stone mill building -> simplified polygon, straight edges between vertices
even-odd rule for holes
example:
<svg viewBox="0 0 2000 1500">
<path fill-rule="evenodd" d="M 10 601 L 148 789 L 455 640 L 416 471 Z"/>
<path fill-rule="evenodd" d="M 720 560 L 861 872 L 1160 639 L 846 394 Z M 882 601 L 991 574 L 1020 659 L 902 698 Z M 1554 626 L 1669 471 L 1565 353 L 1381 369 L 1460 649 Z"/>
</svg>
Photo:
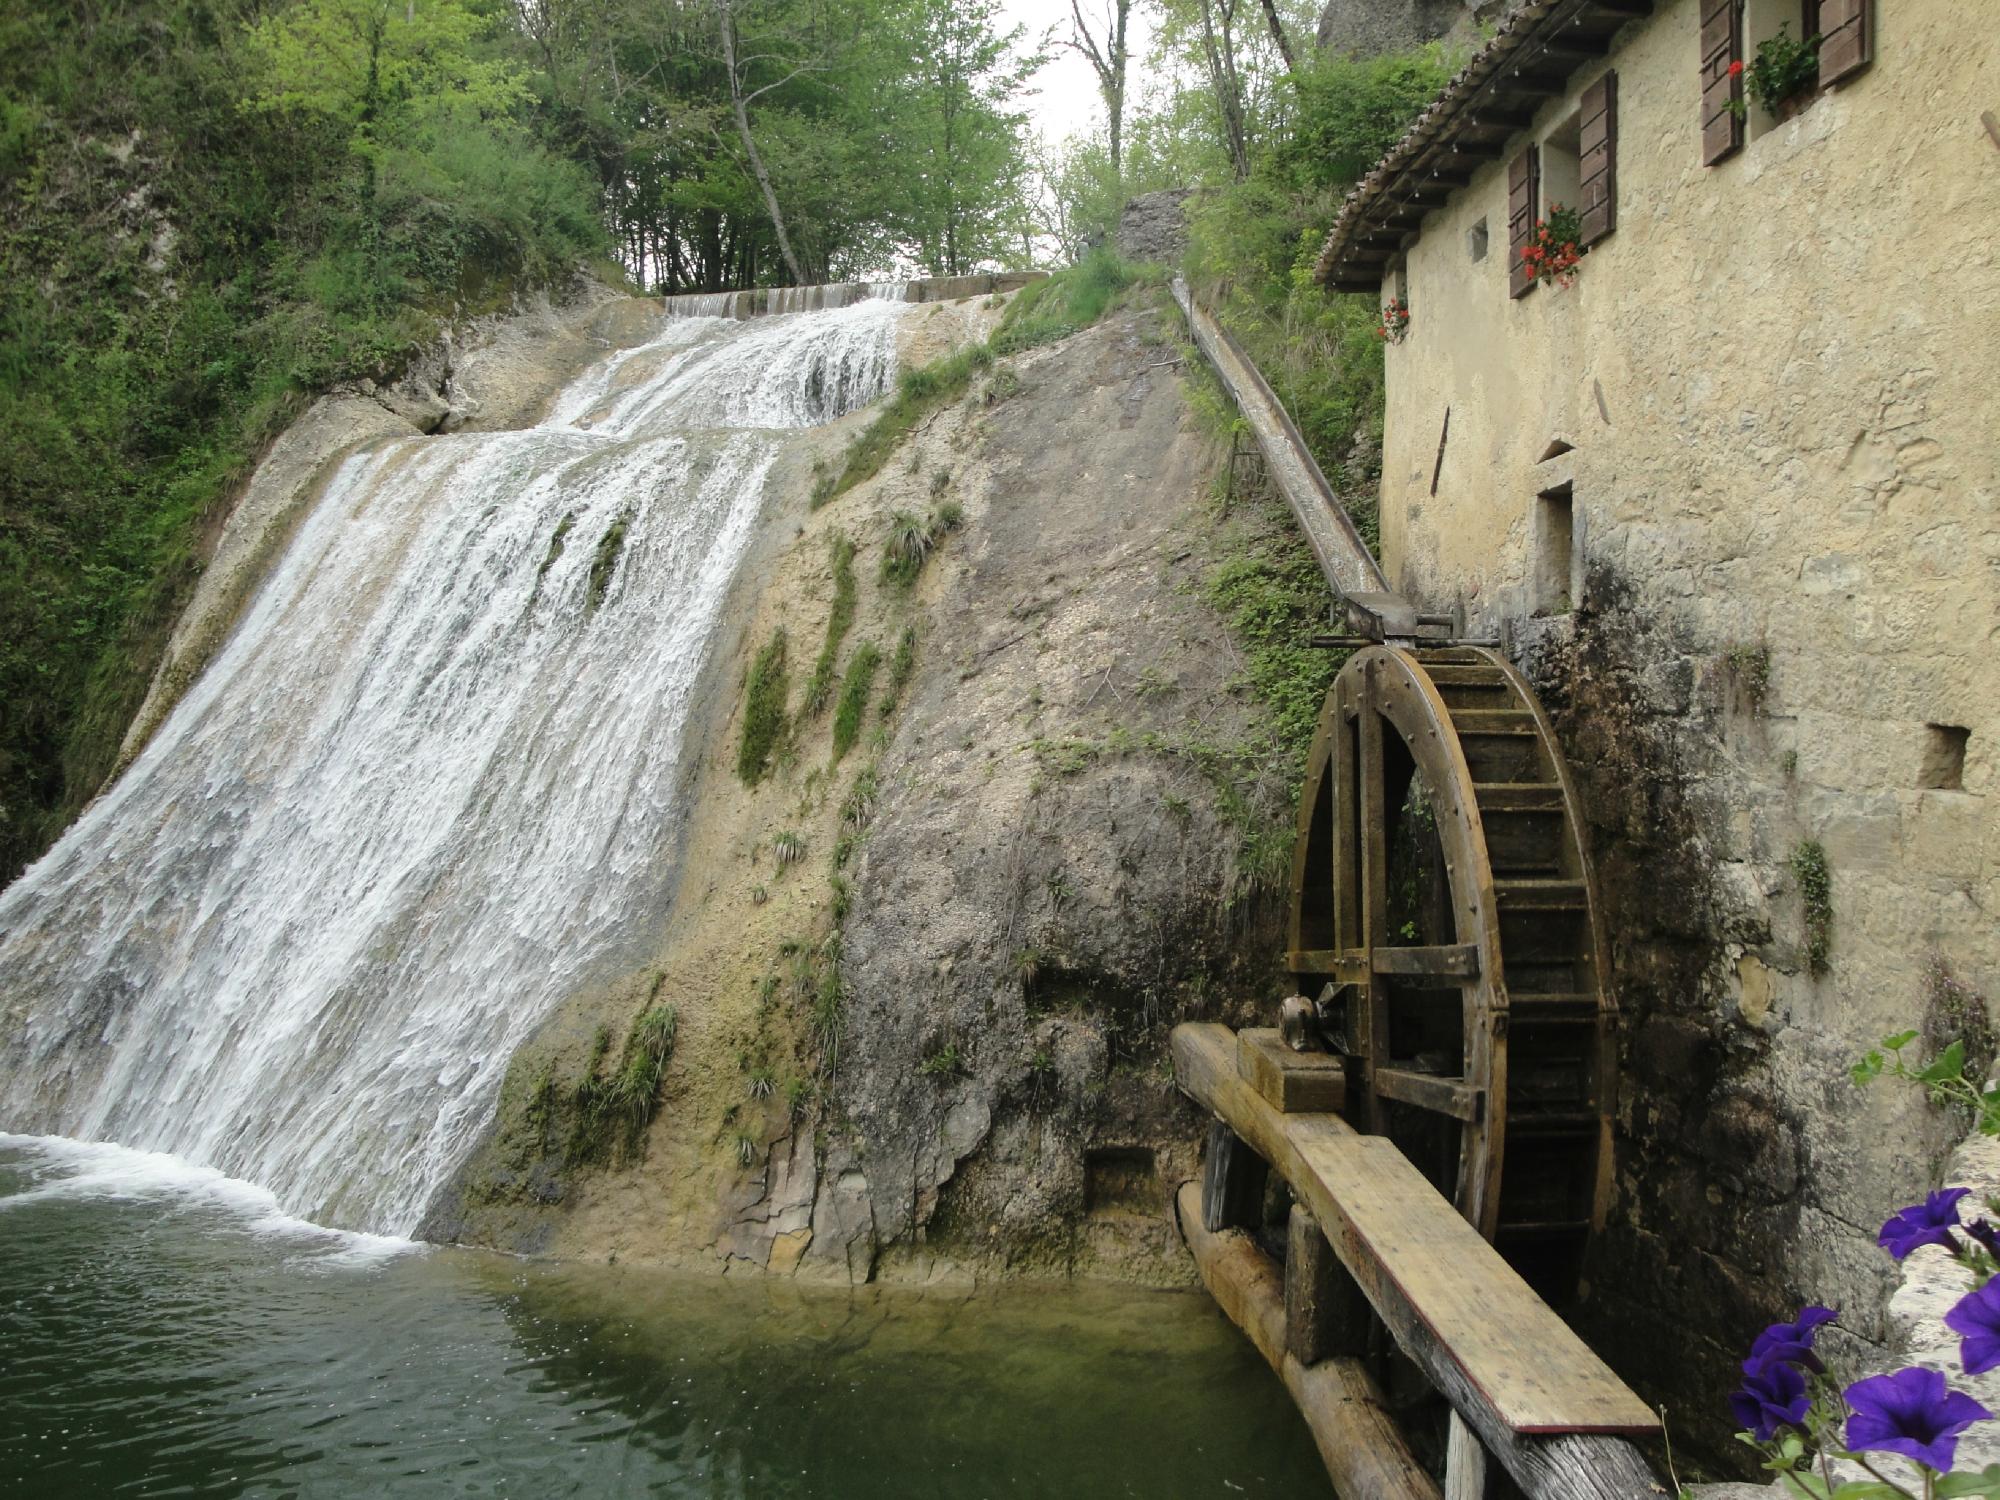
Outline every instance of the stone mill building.
<svg viewBox="0 0 2000 1500">
<path fill-rule="evenodd" d="M 1612 940 L 1623 1049 L 1615 1206 L 1592 1263 L 1600 1347 L 1656 1391 L 1686 1393 L 1688 1418 L 1733 1380 L 1738 1336 L 1808 1296 L 1843 1305 L 1851 1329 L 1880 1340 L 1890 1264 L 1872 1242 L 1885 1210 L 1936 1184 L 1954 1123 L 1903 1083 L 1851 1084 L 1849 1065 L 1884 1033 L 1916 1027 L 1926 1048 L 1964 1036 L 1978 1066 L 1993 1059 L 1983 997 L 2000 991 L 2000 272 L 2000 44 L 1983 6 L 1940 0 L 1526 0 L 1345 202 L 1317 265 L 1324 283 L 1406 302 L 1408 329 L 1388 348 L 1381 557 L 1392 586 L 1504 647 L 1546 695 L 1583 794 Z M 1746 67 L 1779 30 L 1821 39 L 1816 74 L 1775 112 L 1745 94 Z M 1526 252 L 1557 205 L 1579 215 L 1573 283 L 1538 278 Z"/>
</svg>

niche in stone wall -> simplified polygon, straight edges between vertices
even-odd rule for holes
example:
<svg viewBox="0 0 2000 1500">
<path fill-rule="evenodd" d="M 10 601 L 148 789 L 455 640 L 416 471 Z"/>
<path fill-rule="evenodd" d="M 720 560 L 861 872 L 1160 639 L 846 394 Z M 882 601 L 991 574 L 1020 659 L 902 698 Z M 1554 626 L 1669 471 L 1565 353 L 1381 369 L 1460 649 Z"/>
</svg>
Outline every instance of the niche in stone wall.
<svg viewBox="0 0 2000 1500">
<path fill-rule="evenodd" d="M 1919 786 L 1924 789 L 1959 790 L 1963 788 L 1964 767 L 1970 732 L 1966 727 L 1942 724 L 1930 724 L 1925 727 L 1926 738 L 1919 770 Z"/>
<path fill-rule="evenodd" d="M 1534 554 L 1533 584 L 1536 615 L 1545 616 L 1570 612 L 1573 602 L 1574 528 L 1572 483 L 1565 482 L 1543 491 L 1536 497 L 1532 531 Z"/>
</svg>

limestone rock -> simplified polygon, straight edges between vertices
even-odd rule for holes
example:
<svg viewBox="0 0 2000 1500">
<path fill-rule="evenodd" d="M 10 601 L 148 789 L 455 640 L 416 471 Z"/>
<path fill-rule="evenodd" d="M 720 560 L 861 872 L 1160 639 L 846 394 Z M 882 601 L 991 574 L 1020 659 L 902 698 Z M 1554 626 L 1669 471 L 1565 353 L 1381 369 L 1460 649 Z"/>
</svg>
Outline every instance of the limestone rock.
<svg viewBox="0 0 2000 1500">
<path fill-rule="evenodd" d="M 1115 246 L 1119 255 L 1128 260 L 1177 265 L 1185 252 L 1187 240 L 1187 203 L 1194 190 L 1186 188 L 1174 188 L 1143 194 L 1132 198 L 1123 206 L 1115 234 Z"/>
</svg>

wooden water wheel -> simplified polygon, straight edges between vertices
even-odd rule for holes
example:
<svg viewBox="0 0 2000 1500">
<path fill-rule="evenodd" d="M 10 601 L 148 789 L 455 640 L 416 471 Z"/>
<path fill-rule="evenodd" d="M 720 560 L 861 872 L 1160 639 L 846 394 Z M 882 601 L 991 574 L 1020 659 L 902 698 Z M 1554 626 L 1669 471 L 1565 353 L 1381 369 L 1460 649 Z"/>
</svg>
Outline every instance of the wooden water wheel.
<svg viewBox="0 0 2000 1500">
<path fill-rule="evenodd" d="M 1608 1192 L 1615 1060 L 1606 949 L 1573 787 L 1546 717 L 1524 679 L 1497 654 L 1479 647 L 1373 646 L 1357 651 L 1340 674 L 1323 710 L 1302 796 L 1289 962 L 1312 1009 L 1308 1031 L 1347 1059 L 1347 1118 L 1363 1131 L 1388 1136 L 1543 1295 L 1559 1302 L 1575 1294 L 1586 1239 L 1601 1224 Z"/>
</svg>

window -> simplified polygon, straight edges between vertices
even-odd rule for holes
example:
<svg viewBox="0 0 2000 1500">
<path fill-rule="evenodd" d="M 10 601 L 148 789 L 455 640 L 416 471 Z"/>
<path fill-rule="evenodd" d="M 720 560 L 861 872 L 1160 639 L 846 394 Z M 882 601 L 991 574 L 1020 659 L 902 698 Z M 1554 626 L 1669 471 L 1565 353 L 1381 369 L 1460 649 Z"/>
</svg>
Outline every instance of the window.
<svg viewBox="0 0 2000 1500">
<path fill-rule="evenodd" d="M 1488 220 L 1482 217 L 1466 234 L 1466 246 L 1469 259 L 1475 263 L 1483 261 L 1487 257 L 1489 246 Z"/>
<path fill-rule="evenodd" d="M 1573 526 L 1572 485 L 1567 481 L 1537 495 L 1533 529 L 1535 614 L 1544 616 L 1566 613 L 1572 609 Z"/>
<path fill-rule="evenodd" d="M 1579 204 L 1581 181 L 1581 112 L 1572 114 L 1551 131 L 1541 147 L 1541 188 L 1542 208 L 1537 218 L 1558 206 L 1575 209 Z"/>
<path fill-rule="evenodd" d="M 1742 58 L 1747 64 L 1756 57 L 1759 46 L 1783 33 L 1795 40 L 1815 35 L 1820 6 L 1817 0 L 1741 0 L 1739 31 Z M 1745 129 L 1749 139 L 1759 138 L 1781 123 L 1773 114 L 1752 100 L 1746 99 Z"/>
</svg>

